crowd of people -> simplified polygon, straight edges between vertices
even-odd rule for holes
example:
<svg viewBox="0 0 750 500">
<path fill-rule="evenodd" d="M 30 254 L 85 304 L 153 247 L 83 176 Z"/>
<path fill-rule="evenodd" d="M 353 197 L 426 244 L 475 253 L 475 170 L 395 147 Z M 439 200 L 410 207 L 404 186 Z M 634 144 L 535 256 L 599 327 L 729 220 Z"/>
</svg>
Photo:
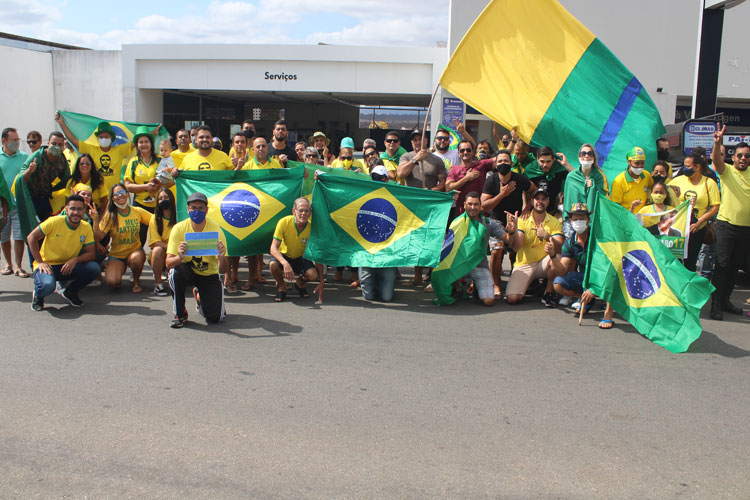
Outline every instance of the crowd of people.
<svg viewBox="0 0 750 500">
<path fill-rule="evenodd" d="M 387 132 L 381 149 L 374 139 L 364 139 L 361 159 L 354 157 L 357 149 L 352 138 L 344 138 L 334 152 L 324 132 L 316 132 L 306 141 L 289 144 L 286 121 L 275 122 L 270 139 L 257 136 L 254 123 L 248 119 L 233 137 L 227 153 L 207 125 L 177 131 L 172 139 L 157 141 L 159 129 L 138 128 L 130 143 L 114 145 L 115 134 L 109 122 L 101 122 L 95 131 L 97 146 L 75 137 L 61 115 L 54 116 L 62 131 L 51 132 L 45 145 L 39 132 L 28 132 L 26 141 L 32 154 L 21 152 L 19 131 L 9 126 L 3 130 L 0 163 L 4 181 L 19 196 L 19 182 L 28 191 L 38 225 L 25 235 L 21 226 L 29 206 L 2 197 L 2 275 L 33 276 L 32 310 L 43 311 L 46 297 L 56 291 L 73 306 L 84 305 L 78 293 L 86 286 L 122 287 L 129 268 L 132 293 L 142 293 L 141 277 L 148 262 L 154 277 L 153 294 L 172 297 L 175 329 L 183 326 L 188 319 L 185 292 L 190 287 L 200 312 L 208 322 L 221 322 L 225 318 L 224 293 L 235 293 L 266 281 L 264 255 L 247 256 L 249 280 L 239 285 L 240 256 L 226 256 L 226 244 L 221 228 L 206 215 L 210 205 L 204 193 L 193 193 L 186 199 L 188 218 L 178 223 L 174 179 L 186 170 L 239 170 L 285 168 L 293 161 L 360 172 L 379 182 L 393 182 L 422 189 L 455 192 L 451 219 L 464 214 L 486 226 L 486 258 L 456 284 L 456 291 L 467 289 L 480 303 L 490 306 L 503 297 L 510 306 L 537 295 L 545 307 L 568 306 L 586 313 L 597 300 L 583 285 L 592 207 L 599 191 L 629 211 L 655 235 L 668 234 L 659 217 L 690 199 L 690 239 L 683 266 L 711 278 L 716 290 L 712 297 L 710 317 L 721 321 L 723 313 L 742 314 L 742 309 L 730 301 L 738 270 L 747 255 L 750 238 L 750 145 L 738 144 L 731 159 L 724 157 L 723 126 L 716 132 L 710 157 L 698 148 L 679 165 L 669 164 L 669 142 L 656 139 L 658 161 L 647 169 L 644 149 L 636 144 L 623 160 L 623 171 L 609 182 L 600 168 L 595 147 L 582 143 L 575 161 L 545 145 L 534 152 L 514 131 L 478 143 L 459 122 L 455 125 L 462 137 L 457 148 L 450 149 L 451 134 L 441 127 L 433 136 L 418 130 L 409 133 L 410 151 L 402 146 L 400 132 Z M 307 198 L 296 199 L 292 213 L 279 221 L 269 249 L 269 271 L 276 283 L 275 302 L 285 301 L 291 283 L 301 297 L 309 297 L 305 282 L 318 282 L 314 292 L 321 303 L 327 274 L 326 267 L 303 258 L 314 217 Z M 391 301 L 400 273 L 398 268 L 355 268 L 351 287 L 360 287 L 366 300 Z M 216 231 L 220 235 L 215 255 L 189 255 L 185 234 Z M 430 288 L 430 269 L 416 267 L 406 286 Z M 613 312 L 607 303 L 599 328 L 613 327 Z M 506 284 L 503 280 L 503 260 L 507 256 L 512 270 Z M 32 273 L 22 264 L 27 249 Z M 335 279 L 342 279 L 344 268 L 335 268 Z"/>
</svg>

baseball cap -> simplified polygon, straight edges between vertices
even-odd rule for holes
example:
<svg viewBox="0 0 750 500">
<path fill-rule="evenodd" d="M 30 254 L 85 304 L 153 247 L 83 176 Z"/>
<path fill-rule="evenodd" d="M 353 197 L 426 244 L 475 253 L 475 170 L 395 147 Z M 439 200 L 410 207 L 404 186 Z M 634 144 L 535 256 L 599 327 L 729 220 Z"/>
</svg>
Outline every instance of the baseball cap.
<svg viewBox="0 0 750 500">
<path fill-rule="evenodd" d="M 371 170 L 370 175 L 376 175 L 384 177 L 388 177 L 388 173 L 386 168 L 382 165 L 377 165 Z"/>
<path fill-rule="evenodd" d="M 573 203 L 570 210 L 568 212 L 569 215 L 589 215 L 590 213 L 586 203 L 578 202 L 580 203 Z"/>
<path fill-rule="evenodd" d="M 206 203 L 208 206 L 208 200 L 205 194 L 198 192 L 197 192 L 190 194 L 187 200 L 187 204 L 188 204 L 194 201 L 200 201 Z"/>
<path fill-rule="evenodd" d="M 633 147 L 627 154 L 626 158 L 628 160 L 645 161 L 646 157 L 643 149 L 639 147 Z"/>
</svg>

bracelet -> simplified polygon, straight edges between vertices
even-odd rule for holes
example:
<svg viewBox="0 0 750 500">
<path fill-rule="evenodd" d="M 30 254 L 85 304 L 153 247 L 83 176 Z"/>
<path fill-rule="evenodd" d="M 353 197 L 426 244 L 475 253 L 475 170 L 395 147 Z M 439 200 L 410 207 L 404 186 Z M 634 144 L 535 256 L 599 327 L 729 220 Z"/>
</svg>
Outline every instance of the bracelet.
<svg viewBox="0 0 750 500">
<path fill-rule="evenodd" d="M 555 259 L 557 255 L 556 252 L 554 255 L 550 256 L 550 259 Z"/>
</svg>

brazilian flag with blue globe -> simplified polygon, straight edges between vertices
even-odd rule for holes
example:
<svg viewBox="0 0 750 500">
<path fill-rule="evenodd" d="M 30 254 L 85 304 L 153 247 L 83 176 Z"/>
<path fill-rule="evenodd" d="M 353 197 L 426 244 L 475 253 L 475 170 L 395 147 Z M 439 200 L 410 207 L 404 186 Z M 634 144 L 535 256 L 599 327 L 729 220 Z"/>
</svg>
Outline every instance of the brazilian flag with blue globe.
<svg viewBox="0 0 750 500">
<path fill-rule="evenodd" d="M 300 196 L 304 173 L 304 166 L 290 169 L 269 169 L 229 171 L 181 171 L 175 179 L 177 190 L 177 216 L 178 222 L 187 218 L 186 201 L 189 195 L 195 192 L 204 193 L 208 199 L 208 210 L 207 217 L 217 223 L 223 230 L 227 244 L 227 255 L 235 257 L 268 253 L 276 225 L 280 218 L 291 214 L 294 201 Z"/>
<path fill-rule="evenodd" d="M 445 193 L 359 178 L 322 173 L 315 183 L 312 198 L 311 235 L 304 255 L 306 259 L 327 265 L 384 268 L 382 267 L 416 266 L 432 267 L 438 264 L 449 212 L 453 198 L 451 193 Z"/>
<path fill-rule="evenodd" d="M 695 273 L 687 270 L 665 245 L 641 225 L 631 212 L 608 199 L 600 193 L 597 199 L 592 217 L 583 287 L 609 302 L 615 311 L 622 316 L 651 341 L 675 353 L 685 352 L 693 341 L 699 337 L 702 331 L 699 316 L 701 309 L 715 289 L 709 281 Z"/>
</svg>

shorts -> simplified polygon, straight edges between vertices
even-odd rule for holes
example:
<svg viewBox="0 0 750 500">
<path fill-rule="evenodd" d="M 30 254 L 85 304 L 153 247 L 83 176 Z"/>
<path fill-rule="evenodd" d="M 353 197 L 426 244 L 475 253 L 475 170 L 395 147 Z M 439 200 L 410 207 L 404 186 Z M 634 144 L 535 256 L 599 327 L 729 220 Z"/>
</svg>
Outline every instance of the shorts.
<svg viewBox="0 0 750 500">
<path fill-rule="evenodd" d="M 572 271 L 567 274 L 563 276 L 559 276 L 554 279 L 554 284 L 560 285 L 563 289 L 573 291 L 579 294 L 583 294 L 583 288 L 582 284 L 584 275 L 584 273 L 575 271 Z"/>
<path fill-rule="evenodd" d="M 301 277 L 310 269 L 315 267 L 312 261 L 305 259 L 302 257 L 294 258 L 290 258 L 284 255 L 284 257 L 293 269 L 294 274 Z M 278 260 L 271 256 L 271 262 L 278 262 Z"/>
<path fill-rule="evenodd" d="M 473 281 L 475 290 L 478 296 L 481 300 L 494 298 L 494 284 L 490 270 L 486 267 L 482 267 L 476 266 L 467 276 Z"/>
<path fill-rule="evenodd" d="M 122 258 L 111 256 L 110 255 L 107 259 L 107 262 L 114 260 L 117 261 L 124 263 L 127 267 L 127 258 Z"/>
<path fill-rule="evenodd" d="M 551 260 L 549 256 L 545 256 L 541 261 L 532 264 L 516 265 L 513 269 L 505 292 L 506 296 L 517 295 L 525 295 L 526 292 L 532 280 L 536 279 L 545 278 L 551 266 Z"/>
<path fill-rule="evenodd" d="M 12 231 L 13 241 L 24 241 L 24 239 L 21 231 L 20 220 L 17 209 L 14 209 L 8 212 L 8 218 L 5 225 L 0 233 L 0 242 L 4 243 L 10 241 Z"/>
</svg>

